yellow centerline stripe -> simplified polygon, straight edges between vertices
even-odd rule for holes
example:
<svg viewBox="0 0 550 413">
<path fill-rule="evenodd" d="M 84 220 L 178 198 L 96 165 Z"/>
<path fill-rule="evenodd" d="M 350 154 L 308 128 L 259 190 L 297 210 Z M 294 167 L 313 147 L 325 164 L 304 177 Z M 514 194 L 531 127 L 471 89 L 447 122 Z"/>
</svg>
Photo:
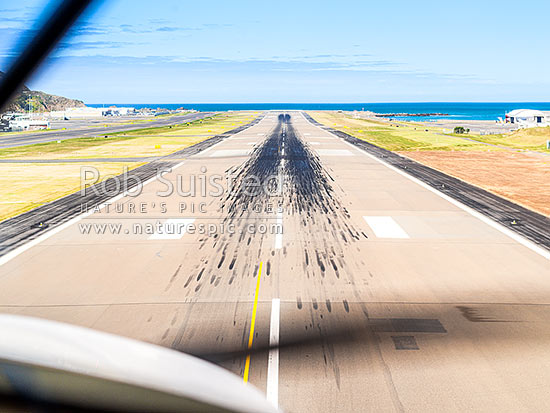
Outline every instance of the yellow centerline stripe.
<svg viewBox="0 0 550 413">
<path fill-rule="evenodd" d="M 249 338 L 248 345 L 248 349 L 250 350 L 252 346 L 253 342 L 255 325 L 258 299 L 262 268 L 263 262 L 259 262 L 259 267 L 256 286 L 252 315 Z M 249 374 L 250 364 L 250 354 L 248 354 L 246 358 L 245 364 L 245 368 L 243 378 L 244 382 L 247 383 Z"/>
</svg>

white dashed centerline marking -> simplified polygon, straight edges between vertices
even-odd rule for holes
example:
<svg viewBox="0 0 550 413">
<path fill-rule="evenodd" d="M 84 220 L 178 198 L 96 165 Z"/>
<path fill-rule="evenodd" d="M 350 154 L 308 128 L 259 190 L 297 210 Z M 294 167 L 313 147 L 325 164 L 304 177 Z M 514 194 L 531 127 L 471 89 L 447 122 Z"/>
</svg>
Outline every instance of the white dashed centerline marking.
<svg viewBox="0 0 550 413">
<path fill-rule="evenodd" d="M 280 299 L 274 298 L 272 302 L 269 343 L 270 348 L 268 358 L 267 384 L 266 393 L 267 400 L 278 409 L 278 389 L 279 367 L 279 337 L 280 315 Z"/>
<path fill-rule="evenodd" d="M 283 244 L 282 242 L 283 240 L 283 210 L 281 209 L 277 212 L 276 225 L 276 229 L 277 233 L 275 235 L 275 242 L 274 249 L 281 249 Z M 281 159 L 280 164 L 279 174 L 283 176 L 280 176 L 279 182 L 284 182 L 284 172 L 285 159 Z"/>
<path fill-rule="evenodd" d="M 408 239 L 409 235 L 398 225 L 392 217 L 388 216 L 364 216 L 364 218 L 367 223 L 371 228 L 377 238 L 385 238 L 404 239 Z"/>
</svg>

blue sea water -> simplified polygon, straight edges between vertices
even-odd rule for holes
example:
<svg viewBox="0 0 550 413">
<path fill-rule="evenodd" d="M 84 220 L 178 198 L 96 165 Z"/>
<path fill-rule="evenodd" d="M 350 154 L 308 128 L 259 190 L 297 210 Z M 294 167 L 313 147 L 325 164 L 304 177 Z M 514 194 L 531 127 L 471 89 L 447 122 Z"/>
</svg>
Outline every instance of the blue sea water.
<svg viewBox="0 0 550 413">
<path fill-rule="evenodd" d="M 92 107 L 113 106 L 128 106 L 138 108 L 148 107 L 153 108 L 176 109 L 181 107 L 203 111 L 253 110 L 278 110 L 289 109 L 312 110 L 372 111 L 378 113 L 445 113 L 445 116 L 431 117 L 416 116 L 405 118 L 412 120 L 433 120 L 439 118 L 447 118 L 463 120 L 496 120 L 504 117 L 505 113 L 515 109 L 527 109 L 550 110 L 550 102 L 493 102 L 489 103 L 467 102 L 429 102 L 421 103 L 416 103 L 232 103 L 209 103 L 145 104 L 120 103 L 112 104 L 87 104 Z"/>
</svg>

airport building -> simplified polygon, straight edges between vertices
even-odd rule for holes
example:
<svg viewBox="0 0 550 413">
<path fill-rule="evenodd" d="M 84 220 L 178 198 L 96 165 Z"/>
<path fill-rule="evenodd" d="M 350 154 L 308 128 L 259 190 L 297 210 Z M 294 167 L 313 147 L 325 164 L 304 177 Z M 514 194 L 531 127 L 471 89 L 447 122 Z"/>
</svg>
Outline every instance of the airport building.
<svg viewBox="0 0 550 413">
<path fill-rule="evenodd" d="M 72 108 L 68 108 L 62 111 L 54 111 L 43 114 L 52 119 L 83 119 L 100 118 L 106 116 L 124 116 L 137 114 L 135 108 L 131 107 L 112 107 L 104 108 L 82 107 L 76 107 Z"/>
<path fill-rule="evenodd" d="M 506 114 L 505 119 L 505 123 L 517 124 L 519 128 L 523 127 L 527 128 L 531 127 L 546 126 L 550 125 L 550 111 L 543 111 L 528 109 L 516 109 Z"/>
<path fill-rule="evenodd" d="M 5 131 L 15 132 L 20 131 L 30 131 L 44 129 L 50 129 L 50 122 L 47 120 L 42 118 L 38 118 L 31 115 L 11 114 L 5 114 L 2 118 L 2 129 Z"/>
</svg>

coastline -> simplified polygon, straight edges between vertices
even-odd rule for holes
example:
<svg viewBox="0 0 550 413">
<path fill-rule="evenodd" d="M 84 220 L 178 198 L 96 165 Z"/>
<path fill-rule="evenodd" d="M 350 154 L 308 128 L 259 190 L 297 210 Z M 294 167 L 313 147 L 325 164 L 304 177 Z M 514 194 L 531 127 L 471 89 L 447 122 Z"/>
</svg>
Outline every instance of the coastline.
<svg viewBox="0 0 550 413">
<path fill-rule="evenodd" d="M 348 115 L 357 117 L 361 119 L 386 123 L 391 124 L 406 124 L 409 126 L 420 125 L 429 128 L 435 128 L 442 129 L 444 133 L 451 133 L 455 127 L 460 126 L 467 128 L 474 134 L 493 134 L 508 133 L 517 129 L 517 125 L 497 122 L 496 120 L 481 120 L 455 119 L 442 116 L 432 120 L 423 120 L 395 118 L 383 117 L 371 112 L 343 112 Z"/>
<path fill-rule="evenodd" d="M 550 102 L 421 102 L 367 103 L 195 103 L 191 102 L 183 103 L 166 103 L 162 104 L 156 103 L 131 103 L 118 102 L 114 103 L 96 104 L 91 103 L 86 105 L 92 107 L 98 107 L 115 105 L 121 107 L 134 107 L 138 109 L 144 107 L 170 109 L 174 110 L 182 107 L 199 111 L 230 111 L 251 110 L 255 111 L 276 110 L 334 111 L 351 112 L 371 112 L 379 114 L 409 114 L 414 116 L 410 117 L 410 121 L 423 121 L 440 120 L 440 116 L 426 117 L 419 116 L 419 114 L 446 114 L 445 119 L 464 120 L 476 120 L 497 121 L 499 117 L 504 118 L 505 114 L 515 109 L 526 108 L 550 111 Z"/>
</svg>

